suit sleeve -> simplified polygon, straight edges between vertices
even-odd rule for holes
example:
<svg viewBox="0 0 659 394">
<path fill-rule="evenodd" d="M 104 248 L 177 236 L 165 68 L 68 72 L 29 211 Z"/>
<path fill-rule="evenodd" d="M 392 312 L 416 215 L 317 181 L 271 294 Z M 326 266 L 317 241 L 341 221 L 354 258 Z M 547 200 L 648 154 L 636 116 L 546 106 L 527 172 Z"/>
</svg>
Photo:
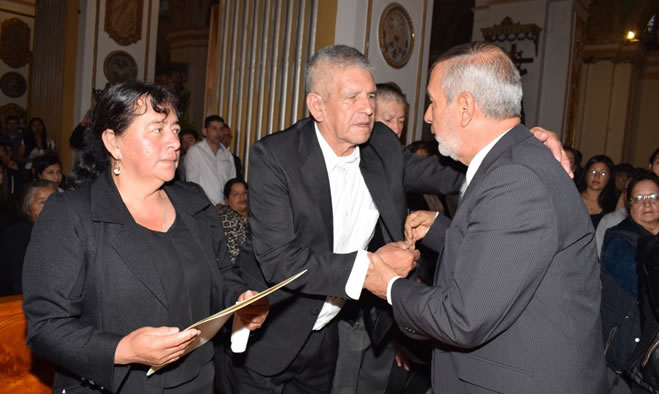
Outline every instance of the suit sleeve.
<svg viewBox="0 0 659 394">
<path fill-rule="evenodd" d="M 555 217 L 543 183 L 535 173 L 523 166 L 509 165 L 494 169 L 483 179 L 475 190 L 475 201 L 465 206 L 469 211 L 465 226 L 453 226 L 447 233 L 445 251 L 441 263 L 456 267 L 452 273 L 442 272 L 434 288 L 404 280 L 397 280 L 392 287 L 393 310 L 397 321 L 406 330 L 412 330 L 453 346 L 471 348 L 484 344 L 511 326 L 527 306 L 551 263 L 557 243 Z M 456 257 L 456 262 L 445 262 L 447 248 L 457 252 L 449 254 Z M 452 275 L 448 279 L 441 275 Z"/>
<path fill-rule="evenodd" d="M 251 177 L 249 198 L 250 222 L 252 233 L 253 249 L 264 277 L 271 284 L 285 279 L 307 268 L 307 273 L 291 284 L 288 288 L 297 289 L 306 294 L 348 298 L 345 287 L 356 257 L 356 252 L 345 254 L 336 254 L 329 252 L 321 252 L 300 241 L 297 235 L 298 231 L 308 231 L 316 226 L 321 228 L 323 223 L 310 223 L 294 217 L 290 193 L 303 192 L 299 187 L 291 190 L 284 170 L 278 163 L 273 154 L 264 143 L 256 143 L 251 152 Z M 314 229 L 318 237 L 326 237 L 323 230 Z"/>
<path fill-rule="evenodd" d="M 66 200 L 66 194 L 54 194 L 47 202 L 34 227 L 30 243 L 26 253 L 23 277 L 24 297 L 23 309 L 27 319 L 27 344 L 36 353 L 81 377 L 94 382 L 100 386 L 117 390 L 127 371 L 127 367 L 114 365 L 114 353 L 122 336 L 103 332 L 85 321 L 82 312 L 85 299 L 85 263 L 86 237 L 80 217 L 70 202 Z"/>
<path fill-rule="evenodd" d="M 405 149 L 403 152 L 404 174 L 404 186 L 405 192 L 440 194 L 458 193 L 464 180 L 464 174 L 455 168 L 443 165 L 437 156 L 432 156 L 424 158 L 410 152 Z"/>
</svg>

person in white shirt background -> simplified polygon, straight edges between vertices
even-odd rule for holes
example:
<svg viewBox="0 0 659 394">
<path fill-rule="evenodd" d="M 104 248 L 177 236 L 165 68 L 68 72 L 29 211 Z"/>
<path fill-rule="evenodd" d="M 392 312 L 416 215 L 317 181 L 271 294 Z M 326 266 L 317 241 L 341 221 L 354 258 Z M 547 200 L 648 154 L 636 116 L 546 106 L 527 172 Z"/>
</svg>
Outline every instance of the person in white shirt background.
<svg viewBox="0 0 659 394">
<path fill-rule="evenodd" d="M 221 143 L 224 137 L 225 123 L 224 119 L 218 115 L 211 115 L 205 118 L 202 134 L 206 138 L 190 148 L 185 156 L 184 163 L 186 181 L 193 182 L 200 185 L 210 200 L 218 209 L 222 207 L 224 201 L 223 190 L 225 184 L 228 180 L 237 177 L 232 153 Z"/>
</svg>

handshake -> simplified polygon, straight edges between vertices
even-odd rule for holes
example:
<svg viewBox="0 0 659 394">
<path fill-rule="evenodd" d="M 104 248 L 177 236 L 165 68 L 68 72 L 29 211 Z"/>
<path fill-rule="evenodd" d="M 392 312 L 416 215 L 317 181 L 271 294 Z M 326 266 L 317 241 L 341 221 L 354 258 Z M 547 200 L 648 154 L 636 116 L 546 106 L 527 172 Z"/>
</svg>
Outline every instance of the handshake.
<svg viewBox="0 0 659 394">
<path fill-rule="evenodd" d="M 436 212 L 422 211 L 418 211 L 408 216 L 405 225 L 405 231 L 406 241 L 392 242 L 380 248 L 374 253 L 369 253 L 370 263 L 364 284 L 364 288 L 368 290 L 375 295 L 383 299 L 387 300 L 387 287 L 390 280 L 396 276 L 403 277 L 407 277 L 409 273 L 415 266 L 420 255 L 419 251 L 415 249 L 415 242 L 423 238 L 434 221 L 436 216 Z"/>
</svg>

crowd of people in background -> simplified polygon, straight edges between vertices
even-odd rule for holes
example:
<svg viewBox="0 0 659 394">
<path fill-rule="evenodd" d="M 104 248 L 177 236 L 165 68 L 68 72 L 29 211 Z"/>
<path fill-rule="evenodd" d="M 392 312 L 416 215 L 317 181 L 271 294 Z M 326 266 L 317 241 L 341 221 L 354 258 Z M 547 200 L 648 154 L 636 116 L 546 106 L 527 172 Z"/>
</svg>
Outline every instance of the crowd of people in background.
<svg viewBox="0 0 659 394">
<path fill-rule="evenodd" d="M 621 376 L 630 391 L 639 386 L 647 388 L 647 379 L 656 379 L 659 384 L 659 363 L 648 367 L 647 352 L 659 339 L 659 266 L 657 262 L 659 225 L 659 148 L 653 152 L 646 167 L 636 168 L 627 163 L 616 163 L 605 155 L 595 155 L 582 164 L 582 153 L 572 147 L 564 146 L 577 189 L 589 214 L 596 237 L 602 280 L 602 328 L 607 366 L 616 386 Z M 111 169 L 118 180 L 132 179 L 131 187 L 143 187 L 142 181 L 155 179 L 152 189 L 153 199 L 145 209 L 154 217 L 142 217 L 139 209 L 126 200 L 127 215 L 119 220 L 132 217 L 149 228 L 168 228 L 175 225 L 173 216 L 166 216 L 167 210 L 181 212 L 188 197 L 176 201 L 176 190 L 163 186 L 168 180 L 158 174 L 140 173 L 142 157 L 136 156 L 114 136 L 108 136 L 96 121 L 111 121 L 89 111 L 68 140 L 77 153 L 76 162 L 85 162 L 87 153 L 108 150 L 110 157 L 95 160 L 105 162 L 100 168 L 93 164 L 77 168 L 77 176 L 65 175 L 55 144 L 41 118 L 35 117 L 27 121 L 11 116 L 6 118 L 0 134 L 0 252 L 2 256 L 0 279 L 0 296 L 22 294 L 23 264 L 33 228 L 47 200 L 55 194 L 79 189 L 99 177 L 100 169 Z M 243 163 L 231 150 L 233 131 L 222 116 L 211 115 L 205 118 L 200 134 L 193 130 L 173 131 L 168 147 L 179 153 L 173 171 L 176 180 L 196 183 L 211 202 L 214 219 L 223 230 L 230 264 L 235 263 L 251 233 L 251 220 L 263 223 L 263 218 L 251 217 L 248 196 L 249 185 L 243 177 Z M 346 364 L 352 370 L 355 388 L 366 369 L 403 368 L 403 376 L 397 379 L 409 383 L 414 371 L 421 388 L 430 386 L 430 354 L 407 337 L 395 335 L 386 338 L 377 348 L 370 343 L 357 350 L 363 362 L 356 367 Z M 395 84 L 381 82 L 377 85 L 374 120 L 382 123 L 378 128 L 395 134 L 399 142 L 404 134 L 409 106 L 405 96 Z M 436 211 L 449 218 L 455 214 L 459 196 L 457 189 L 452 195 L 406 191 L 407 212 L 422 210 Z M 161 89 L 145 90 L 152 102 L 141 102 L 147 112 L 175 117 L 172 107 L 175 99 Z M 418 244 L 421 255 L 417 266 L 418 282 L 432 284 L 437 253 Z M 425 158 L 433 157 L 447 165 L 455 165 L 438 153 L 437 141 L 414 141 L 399 149 Z M 358 331 L 366 336 L 364 317 L 357 314 L 344 328 L 339 327 L 339 341 L 344 346 Z M 173 251 L 184 257 L 193 256 L 196 251 L 164 247 L 168 241 L 148 233 L 145 237 L 153 245 L 163 246 L 162 254 Z M 123 343 L 124 358 L 114 355 L 118 364 L 139 361 L 135 349 Z M 196 235 L 187 229 L 173 227 L 179 240 L 191 241 Z M 205 305 L 181 325 L 187 324 L 212 312 L 209 305 Z M 207 292 L 216 291 L 215 284 L 204 280 L 205 271 L 199 271 L 197 278 Z M 393 374 L 378 391 L 402 384 L 394 382 L 397 374 Z M 270 195 L 257 197 L 263 204 L 280 203 Z M 202 372 L 211 367 L 199 357 L 189 362 L 199 364 Z M 110 87 L 105 101 L 116 100 L 116 87 Z M 187 374 L 172 374 L 172 382 L 184 381 Z M 133 124 L 119 121 L 116 128 L 130 130 Z M 237 299 L 238 293 L 232 294 L 222 302 L 229 305 Z M 45 245 L 48 234 L 41 230 L 39 241 Z M 176 339 L 182 344 L 193 339 L 180 335 Z M 165 126 L 168 130 L 178 128 L 173 120 Z M 138 387 L 143 381 L 136 377 L 131 383 Z M 91 132 L 97 133 L 94 141 L 85 137 Z M 130 193 L 127 187 L 117 189 L 122 193 Z M 334 388 L 347 383 L 334 381 Z M 155 104 L 153 95 L 164 100 Z M 252 189 L 264 190 L 260 183 Z M 179 286 L 175 279 L 160 272 Z M 252 319 L 253 328 L 261 325 Z"/>
</svg>

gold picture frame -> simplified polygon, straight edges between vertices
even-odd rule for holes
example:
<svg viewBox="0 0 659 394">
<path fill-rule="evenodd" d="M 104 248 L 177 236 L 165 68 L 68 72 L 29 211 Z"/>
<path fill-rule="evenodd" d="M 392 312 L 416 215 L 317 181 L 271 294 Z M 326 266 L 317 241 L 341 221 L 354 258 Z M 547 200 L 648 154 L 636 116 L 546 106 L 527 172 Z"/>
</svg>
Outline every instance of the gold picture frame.
<svg viewBox="0 0 659 394">
<path fill-rule="evenodd" d="M 392 67 L 397 68 L 401 68 L 406 65 L 411 57 L 414 47 L 414 42 L 415 36 L 413 24 L 409 14 L 402 5 L 395 3 L 390 3 L 384 10 L 380 18 L 378 32 L 379 46 L 382 54 L 386 62 Z"/>
</svg>

